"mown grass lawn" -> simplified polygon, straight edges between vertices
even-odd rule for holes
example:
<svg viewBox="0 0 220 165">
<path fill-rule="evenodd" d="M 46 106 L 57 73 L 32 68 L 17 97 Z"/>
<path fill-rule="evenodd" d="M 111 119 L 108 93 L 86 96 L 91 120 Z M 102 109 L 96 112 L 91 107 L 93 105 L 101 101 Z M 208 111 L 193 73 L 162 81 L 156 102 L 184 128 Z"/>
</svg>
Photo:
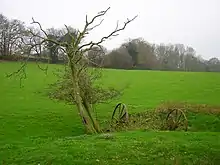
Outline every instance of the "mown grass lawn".
<svg viewBox="0 0 220 165">
<path fill-rule="evenodd" d="M 53 164 L 165 164 L 171 164 L 176 160 L 181 164 L 218 164 L 220 161 L 220 133 L 216 132 L 216 124 L 212 127 L 206 126 L 212 124 L 213 120 L 219 120 L 219 115 L 215 118 L 206 116 L 200 116 L 198 120 L 193 119 L 197 125 L 205 126 L 204 130 L 210 132 L 147 132 L 139 131 L 115 133 L 109 138 L 100 137 L 101 135 L 91 136 L 84 136 L 84 131 L 76 111 L 73 106 L 64 103 L 49 99 L 46 95 L 44 91 L 48 84 L 56 80 L 56 77 L 51 73 L 54 69 L 62 66 L 50 65 L 47 76 L 33 63 L 29 64 L 27 70 L 27 78 L 23 83 L 24 87 L 20 89 L 19 82 L 19 78 L 5 78 L 5 74 L 14 71 L 19 67 L 19 63 L 7 62 L 0 62 L 0 69 L 1 70 L 0 79 L 0 160 L 5 162 L 5 164 L 45 164 L 49 162 Z M 220 73 L 209 73 L 144 71 L 104 70 L 102 82 L 104 86 L 114 86 L 118 88 L 126 87 L 123 96 L 118 100 L 114 100 L 107 104 L 98 105 L 96 108 L 100 120 L 109 120 L 114 106 L 117 102 L 121 101 L 128 105 L 128 109 L 130 113 L 140 112 L 152 109 L 164 101 L 186 101 L 192 103 L 215 105 L 220 105 Z"/>
</svg>

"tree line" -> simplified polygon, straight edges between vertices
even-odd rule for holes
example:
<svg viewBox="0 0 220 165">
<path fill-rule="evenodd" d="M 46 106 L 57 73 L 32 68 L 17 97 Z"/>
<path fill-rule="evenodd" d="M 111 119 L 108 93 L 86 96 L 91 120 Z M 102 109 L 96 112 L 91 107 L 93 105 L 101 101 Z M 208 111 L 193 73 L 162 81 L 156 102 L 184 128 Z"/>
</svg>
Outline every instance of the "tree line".
<svg viewBox="0 0 220 165">
<path fill-rule="evenodd" d="M 94 67 L 98 67 L 100 66 L 105 68 L 124 69 L 163 70 L 180 71 L 185 71 L 220 72 L 220 60 L 215 57 L 206 60 L 196 53 L 194 48 L 180 44 L 153 44 L 146 41 L 142 38 L 137 38 L 135 39 L 130 39 L 126 42 L 121 44 L 121 46 L 110 51 L 108 51 L 105 47 L 101 46 L 94 47 L 85 54 L 90 61 L 90 66 Z M 16 19 L 9 19 L 1 13 L 0 15 L 0 59 L 11 60 L 17 60 L 27 58 L 30 60 L 39 60 L 43 62 L 56 63 L 63 63 L 67 61 L 66 54 L 60 50 L 56 44 L 52 42 L 36 45 L 41 42 L 41 38 L 30 34 L 30 32 L 26 29 L 32 29 L 31 32 L 35 32 L 39 36 L 43 35 L 43 31 L 39 28 L 31 27 L 27 27 L 24 22 Z M 69 26 L 65 26 L 69 28 L 60 29 L 52 28 L 46 29 L 47 37 L 54 40 L 64 42 L 70 40 L 70 35 L 77 37 L 77 30 Z M 29 45 L 33 45 L 34 42 L 36 47 L 29 52 Z"/>
<path fill-rule="evenodd" d="M 182 44 L 152 44 L 148 42 L 141 38 L 131 39 L 127 42 L 122 44 L 120 47 L 113 50 L 102 57 L 104 59 L 103 62 L 104 67 L 110 68 L 133 69 L 161 70 L 180 71 L 193 71 L 212 72 L 216 72 L 220 71 L 220 61 L 218 58 L 214 57 L 207 60 L 203 59 L 200 55 L 197 55 L 196 51 L 191 47 L 186 46 Z"/>
</svg>

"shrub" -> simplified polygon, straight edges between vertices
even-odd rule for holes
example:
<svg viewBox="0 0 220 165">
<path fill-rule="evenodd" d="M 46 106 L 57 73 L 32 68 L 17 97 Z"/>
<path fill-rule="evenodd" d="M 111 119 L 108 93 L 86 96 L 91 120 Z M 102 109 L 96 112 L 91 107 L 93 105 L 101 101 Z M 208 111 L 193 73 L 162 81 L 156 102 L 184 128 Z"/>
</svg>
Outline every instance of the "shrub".
<svg viewBox="0 0 220 165">
<path fill-rule="evenodd" d="M 56 82 L 49 85 L 49 97 L 51 98 L 65 101 L 69 103 L 74 103 L 74 99 L 71 95 L 73 92 L 73 88 L 71 83 L 72 83 L 69 70 L 65 70 L 64 72 L 61 70 L 57 70 L 59 71 L 55 74 L 59 77 L 57 81 Z M 91 104 L 102 103 L 122 95 L 122 90 L 118 90 L 112 87 L 105 88 L 101 87 L 97 84 L 97 85 L 90 86 L 89 84 L 85 84 L 84 86 L 81 86 L 83 92 L 86 97 L 85 98 L 90 101 L 88 102 Z M 92 83 L 92 81 L 95 81 L 101 77 L 99 72 L 97 71 L 98 72 L 90 73 L 95 75 L 91 77 L 95 79 L 94 80 L 92 79 L 87 82 Z M 83 76 L 80 81 L 84 81 Z M 98 69 L 93 69 L 96 70 Z"/>
</svg>

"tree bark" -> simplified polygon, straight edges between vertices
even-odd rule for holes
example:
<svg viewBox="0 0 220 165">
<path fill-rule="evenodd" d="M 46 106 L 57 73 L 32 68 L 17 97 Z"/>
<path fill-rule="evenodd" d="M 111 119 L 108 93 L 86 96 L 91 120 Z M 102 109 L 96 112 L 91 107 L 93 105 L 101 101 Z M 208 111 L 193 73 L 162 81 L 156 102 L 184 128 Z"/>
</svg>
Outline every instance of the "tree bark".
<svg viewBox="0 0 220 165">
<path fill-rule="evenodd" d="M 72 65 L 74 64 L 69 63 L 70 65 L 72 77 L 72 83 L 74 91 L 73 96 L 74 94 L 74 99 L 76 103 L 77 108 L 79 112 L 79 113 L 84 125 L 85 125 L 87 132 L 92 133 L 98 133 L 99 131 L 97 124 L 94 119 L 92 115 L 91 114 L 90 109 L 86 109 L 86 108 L 83 103 L 83 100 L 81 96 L 79 82 L 79 78 L 77 77 L 76 70 L 77 72 L 76 66 Z"/>
<path fill-rule="evenodd" d="M 83 104 L 86 111 L 89 117 L 90 118 L 94 128 L 96 131 L 97 132 L 101 132 L 100 128 L 98 123 L 94 117 L 93 115 L 92 117 L 92 112 L 91 114 L 92 110 L 90 103 L 87 101 L 89 100 L 83 99 Z"/>
</svg>

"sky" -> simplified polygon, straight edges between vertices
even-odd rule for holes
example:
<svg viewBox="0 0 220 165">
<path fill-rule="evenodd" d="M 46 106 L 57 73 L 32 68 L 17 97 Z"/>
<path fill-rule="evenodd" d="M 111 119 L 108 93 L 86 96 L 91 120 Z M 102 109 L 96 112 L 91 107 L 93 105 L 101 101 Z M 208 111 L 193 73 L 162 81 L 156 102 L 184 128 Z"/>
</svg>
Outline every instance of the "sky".
<svg viewBox="0 0 220 165">
<path fill-rule="evenodd" d="M 73 26 L 75 28 L 82 29 L 85 22 L 86 13 L 90 19 L 99 12 L 108 8 L 111 7 L 110 9 L 104 17 L 104 20 L 101 26 L 97 28 L 88 35 L 85 42 L 92 41 L 90 40 L 97 41 L 102 37 L 109 34 L 113 30 L 115 29 L 117 21 L 119 21 L 119 25 L 123 26 L 124 21 L 128 18 L 131 18 L 138 14 L 138 16 L 135 21 L 131 22 L 124 31 L 120 32 L 118 36 L 114 37 L 110 40 L 105 42 L 104 46 L 106 46 L 108 50 L 118 47 L 130 38 L 134 39 L 140 37 L 151 43 L 159 44 L 160 43 L 180 43 L 194 48 L 199 55 L 206 59 L 213 57 L 220 57 L 220 0 L 134 0 L 107 0 L 34 0 L 0 0 L 0 13 L 10 18 L 22 20 L 28 25 L 30 25 L 32 17 L 37 21 L 41 22 L 43 28 L 47 28 L 51 27 L 60 28 L 64 27 L 64 24 Z"/>
</svg>

